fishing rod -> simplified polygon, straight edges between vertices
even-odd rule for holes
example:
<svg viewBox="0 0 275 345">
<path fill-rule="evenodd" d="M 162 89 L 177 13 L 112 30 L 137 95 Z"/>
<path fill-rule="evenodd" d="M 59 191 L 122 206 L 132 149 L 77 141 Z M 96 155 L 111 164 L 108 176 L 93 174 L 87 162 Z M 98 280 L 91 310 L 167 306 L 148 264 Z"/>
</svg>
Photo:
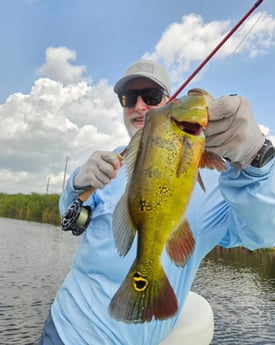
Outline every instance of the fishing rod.
<svg viewBox="0 0 275 345">
<path fill-rule="evenodd" d="M 83 204 L 90 196 L 94 192 L 95 188 L 92 187 L 80 194 L 79 198 L 72 202 L 62 217 L 61 222 L 61 226 L 62 230 L 67 231 L 72 231 L 73 235 L 78 236 L 85 231 L 91 219 L 92 213 L 90 206 L 84 206 Z M 175 99 L 177 96 L 195 76 L 206 64 L 214 55 L 221 47 L 250 15 L 264 0 L 258 0 L 254 5 L 245 15 L 231 30 L 216 47 L 205 59 L 189 77 L 173 95 L 169 99 L 167 103 Z M 117 156 L 122 161 L 125 150 Z"/>
<path fill-rule="evenodd" d="M 194 71 L 185 81 L 172 96 L 168 99 L 167 103 L 168 103 L 175 99 L 178 95 L 191 81 L 199 72 L 209 61 L 224 44 L 244 22 L 252 13 L 264 0 L 258 0 L 251 8 L 237 23 L 228 33 L 221 41 L 210 53 L 201 63 Z"/>
</svg>

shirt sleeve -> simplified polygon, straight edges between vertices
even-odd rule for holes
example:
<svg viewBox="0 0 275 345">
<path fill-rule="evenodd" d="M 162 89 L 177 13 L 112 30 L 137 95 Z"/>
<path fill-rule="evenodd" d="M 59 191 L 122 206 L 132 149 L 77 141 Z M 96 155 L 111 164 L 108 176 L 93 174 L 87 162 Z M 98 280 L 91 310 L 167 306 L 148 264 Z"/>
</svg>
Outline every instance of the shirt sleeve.
<svg viewBox="0 0 275 345">
<path fill-rule="evenodd" d="M 79 171 L 80 167 L 78 167 L 71 175 L 68 180 L 66 184 L 66 186 L 60 197 L 59 202 L 59 210 L 61 215 L 63 215 L 72 202 L 79 197 L 79 196 L 84 190 L 79 189 L 75 189 L 73 184 L 74 180 L 74 178 Z M 96 197 L 92 196 L 83 204 L 90 204 L 88 205 L 92 207 L 93 210 L 95 207 L 97 202 Z M 125 146 L 121 146 L 112 151 L 115 153 L 120 153 L 124 151 L 125 150 Z M 95 192 L 94 195 L 96 194 Z"/>
<path fill-rule="evenodd" d="M 228 230 L 226 234 L 219 244 L 225 247 L 242 246 L 252 250 L 259 248 L 270 247 L 275 246 L 275 165 L 274 159 L 262 168 L 257 168 L 250 166 L 244 170 L 236 170 L 232 168 L 221 174 L 220 179 L 220 190 L 224 198 L 229 205 L 230 218 L 228 217 L 229 222 L 228 226 Z"/>
<path fill-rule="evenodd" d="M 66 184 L 66 186 L 60 197 L 59 202 L 59 210 L 61 215 L 63 215 L 72 202 L 77 199 L 82 192 L 84 192 L 84 190 L 80 189 L 75 189 L 73 185 L 74 178 L 77 173 L 78 173 L 79 169 L 78 167 L 72 174 L 69 178 Z M 86 203 L 90 205 L 93 209 L 95 207 L 94 204 L 93 197 L 90 197 L 87 201 L 87 202 L 82 203 L 85 205 Z"/>
</svg>

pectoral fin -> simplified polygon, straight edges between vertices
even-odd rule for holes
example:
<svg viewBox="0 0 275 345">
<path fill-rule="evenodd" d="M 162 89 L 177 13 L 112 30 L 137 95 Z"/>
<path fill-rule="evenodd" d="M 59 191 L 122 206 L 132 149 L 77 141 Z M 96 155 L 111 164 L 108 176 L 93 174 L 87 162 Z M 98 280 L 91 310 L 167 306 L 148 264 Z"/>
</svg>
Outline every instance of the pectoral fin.
<svg viewBox="0 0 275 345">
<path fill-rule="evenodd" d="M 192 142 L 189 138 L 185 138 L 184 136 L 183 141 L 184 139 L 184 144 L 182 153 L 177 170 L 177 177 L 178 177 L 182 174 L 186 174 L 186 171 L 189 166 L 194 162 L 192 162 L 193 152 L 193 147 Z"/>
<path fill-rule="evenodd" d="M 206 189 L 200 173 L 198 170 L 197 180 L 199 183 L 203 191 L 206 192 Z"/>
<path fill-rule="evenodd" d="M 194 250 L 195 242 L 193 235 L 188 222 L 184 220 L 175 231 L 172 232 L 168 239 L 166 244 L 166 248 L 167 252 L 171 259 L 176 265 L 183 266 L 185 265 L 188 259 Z"/>
<path fill-rule="evenodd" d="M 199 163 L 200 168 L 204 168 L 215 169 L 221 172 L 226 170 L 226 166 L 225 162 L 222 158 L 222 157 L 215 153 L 211 151 L 204 151 L 204 152 L 201 157 L 200 164 Z"/>
<path fill-rule="evenodd" d="M 222 158 L 222 157 L 215 153 L 211 151 L 204 151 L 204 152 L 201 157 L 199 165 L 200 168 L 208 168 L 213 170 L 213 169 L 217 170 L 221 172 L 226 170 L 226 166 L 225 162 Z M 199 183 L 201 187 L 204 192 L 206 191 L 204 184 L 199 171 L 198 170 L 197 180 Z"/>
</svg>

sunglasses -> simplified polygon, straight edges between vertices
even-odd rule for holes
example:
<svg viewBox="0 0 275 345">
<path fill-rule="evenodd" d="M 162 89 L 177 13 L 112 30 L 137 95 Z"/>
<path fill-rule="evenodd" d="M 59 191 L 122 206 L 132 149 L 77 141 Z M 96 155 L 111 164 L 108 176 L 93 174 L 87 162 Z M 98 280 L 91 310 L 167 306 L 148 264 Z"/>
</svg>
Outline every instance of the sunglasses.
<svg viewBox="0 0 275 345">
<path fill-rule="evenodd" d="M 150 106 L 154 106 L 158 105 L 161 101 L 162 100 L 162 96 L 164 95 L 168 96 L 165 92 L 164 90 L 157 88 L 143 88 L 145 89 L 137 90 L 125 90 L 119 93 L 118 96 L 120 102 L 123 108 L 124 107 L 134 107 L 136 104 L 138 95 L 139 96 L 141 96 L 143 101 L 148 105 Z"/>
</svg>

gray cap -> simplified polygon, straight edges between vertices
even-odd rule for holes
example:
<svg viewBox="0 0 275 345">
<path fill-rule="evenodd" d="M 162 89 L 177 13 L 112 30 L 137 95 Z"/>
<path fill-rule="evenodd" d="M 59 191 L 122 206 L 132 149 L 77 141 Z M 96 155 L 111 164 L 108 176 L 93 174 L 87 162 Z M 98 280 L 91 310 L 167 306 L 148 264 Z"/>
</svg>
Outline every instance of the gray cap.
<svg viewBox="0 0 275 345">
<path fill-rule="evenodd" d="M 123 90 L 128 82 L 139 77 L 145 77 L 155 82 L 159 85 L 165 90 L 166 90 L 169 96 L 171 91 L 170 80 L 166 71 L 163 66 L 153 61 L 149 60 L 139 60 L 133 64 L 127 69 L 125 73 L 117 82 L 114 87 L 114 92 L 119 94 L 119 91 Z"/>
</svg>

